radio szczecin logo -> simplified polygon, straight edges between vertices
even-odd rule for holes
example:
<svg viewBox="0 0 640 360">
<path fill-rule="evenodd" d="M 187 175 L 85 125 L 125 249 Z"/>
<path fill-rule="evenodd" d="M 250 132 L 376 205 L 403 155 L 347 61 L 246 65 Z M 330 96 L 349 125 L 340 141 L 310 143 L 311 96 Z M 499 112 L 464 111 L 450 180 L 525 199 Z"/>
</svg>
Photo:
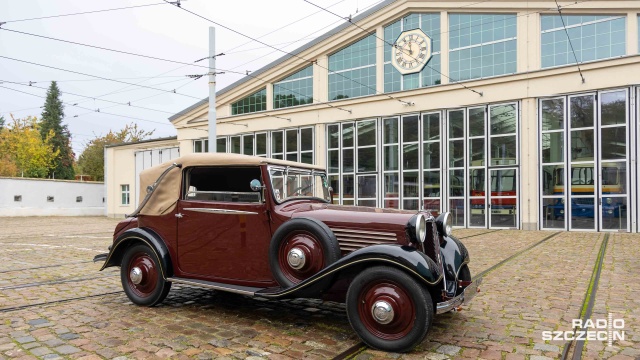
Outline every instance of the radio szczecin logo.
<svg viewBox="0 0 640 360">
<path fill-rule="evenodd" d="M 608 341 L 608 346 L 612 346 L 614 340 L 625 340 L 625 333 L 623 330 L 625 326 L 624 319 L 613 319 L 612 313 L 609 313 L 607 319 L 598 319 L 594 320 L 588 319 L 584 321 L 581 319 L 572 319 L 572 328 L 576 330 L 564 331 L 542 331 L 542 340 L 547 341 L 556 340 L 571 341 L 575 340 L 582 341 L 586 340 L 595 341 Z"/>
</svg>

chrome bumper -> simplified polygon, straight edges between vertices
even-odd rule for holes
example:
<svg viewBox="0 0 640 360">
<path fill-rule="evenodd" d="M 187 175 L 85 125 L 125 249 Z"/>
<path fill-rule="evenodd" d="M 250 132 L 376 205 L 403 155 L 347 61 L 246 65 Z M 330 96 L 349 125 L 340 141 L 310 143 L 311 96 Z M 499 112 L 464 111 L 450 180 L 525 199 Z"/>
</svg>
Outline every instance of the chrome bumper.
<svg viewBox="0 0 640 360">
<path fill-rule="evenodd" d="M 436 314 L 440 314 L 445 313 L 451 311 L 464 304 L 469 303 L 474 296 L 479 292 L 479 288 L 478 288 L 482 281 L 482 277 L 474 281 L 464 289 L 463 293 L 451 299 L 437 304 Z"/>
</svg>

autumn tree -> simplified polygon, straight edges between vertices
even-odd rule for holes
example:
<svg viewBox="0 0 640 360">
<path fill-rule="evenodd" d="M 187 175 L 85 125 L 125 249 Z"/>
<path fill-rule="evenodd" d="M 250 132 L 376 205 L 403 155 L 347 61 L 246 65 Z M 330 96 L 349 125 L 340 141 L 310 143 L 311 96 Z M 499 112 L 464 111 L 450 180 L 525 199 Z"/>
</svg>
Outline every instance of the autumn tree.
<svg viewBox="0 0 640 360">
<path fill-rule="evenodd" d="M 67 126 L 61 123 L 64 117 L 64 107 L 60 98 L 61 94 L 56 82 L 53 80 L 48 90 L 41 119 L 40 130 L 43 140 L 51 130 L 54 132 L 52 142 L 54 149 L 59 154 L 55 162 L 55 166 L 46 176 L 61 179 L 74 179 L 74 169 L 73 167 L 75 156 L 71 146 L 71 136 Z"/>
<path fill-rule="evenodd" d="M 123 143 L 140 141 L 145 139 L 152 135 L 155 130 L 149 131 L 145 131 L 138 128 L 137 124 L 127 124 L 123 129 L 116 132 L 111 131 L 103 136 L 97 136 L 87 143 L 78 160 L 78 168 L 83 175 L 89 175 L 95 180 L 100 181 L 104 181 L 104 150 L 105 146 L 119 144 Z"/>
<path fill-rule="evenodd" d="M 52 130 L 46 133 L 44 138 L 41 137 L 41 130 L 38 122 L 35 117 L 28 117 L 24 119 L 16 119 L 12 117 L 12 122 L 7 126 L 0 129 L 0 176 L 19 176 L 41 178 L 47 177 L 50 170 L 54 168 L 54 160 L 58 155 L 58 151 L 54 149 L 52 141 L 54 134 Z"/>
</svg>

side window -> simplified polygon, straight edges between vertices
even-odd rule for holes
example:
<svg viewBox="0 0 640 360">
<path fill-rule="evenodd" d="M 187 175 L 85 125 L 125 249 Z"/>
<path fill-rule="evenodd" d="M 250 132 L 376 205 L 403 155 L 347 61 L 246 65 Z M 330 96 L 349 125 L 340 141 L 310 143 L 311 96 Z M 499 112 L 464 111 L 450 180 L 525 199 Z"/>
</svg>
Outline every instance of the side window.
<svg viewBox="0 0 640 360">
<path fill-rule="evenodd" d="M 196 201 L 236 202 L 241 203 L 261 203 L 261 192 L 255 192 L 251 190 L 250 185 L 251 180 L 258 179 L 263 183 L 261 176 L 261 172 L 259 167 L 196 167 L 187 170 L 186 174 L 185 189 L 185 193 L 182 199 Z"/>
</svg>

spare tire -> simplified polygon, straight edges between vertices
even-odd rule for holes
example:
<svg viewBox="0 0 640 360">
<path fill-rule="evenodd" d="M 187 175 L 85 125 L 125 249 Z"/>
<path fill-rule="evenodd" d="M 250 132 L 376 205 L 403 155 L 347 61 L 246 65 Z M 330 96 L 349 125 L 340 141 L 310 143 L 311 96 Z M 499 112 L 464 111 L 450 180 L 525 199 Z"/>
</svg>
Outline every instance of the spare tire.
<svg viewBox="0 0 640 360">
<path fill-rule="evenodd" d="M 272 237 L 269 252 L 269 262 L 272 273 L 277 282 L 284 288 L 288 288 L 308 278 L 339 259 L 341 254 L 337 239 L 327 225 L 318 220 L 306 218 L 297 218 L 289 221 L 279 227 Z"/>
</svg>

